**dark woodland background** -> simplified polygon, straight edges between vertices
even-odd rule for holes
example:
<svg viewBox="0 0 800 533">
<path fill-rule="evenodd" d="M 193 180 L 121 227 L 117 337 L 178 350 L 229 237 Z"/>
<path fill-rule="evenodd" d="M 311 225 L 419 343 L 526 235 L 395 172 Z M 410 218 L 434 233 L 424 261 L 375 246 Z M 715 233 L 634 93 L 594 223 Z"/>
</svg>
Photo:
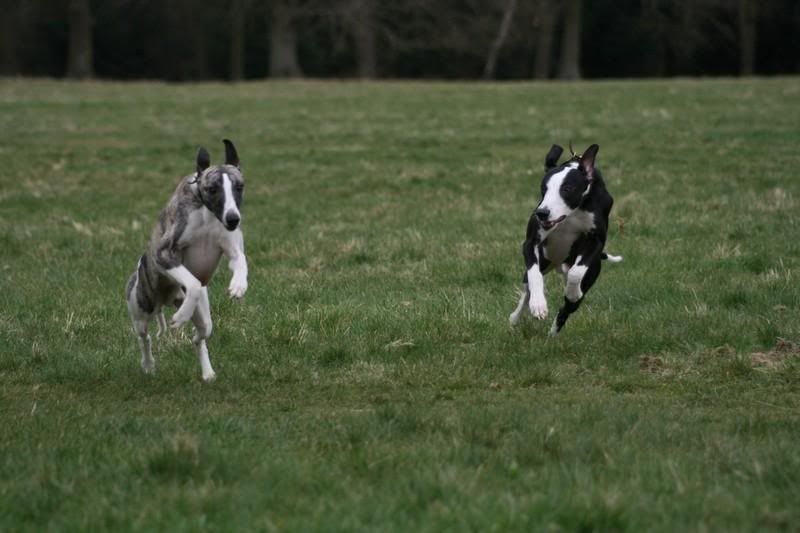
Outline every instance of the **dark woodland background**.
<svg viewBox="0 0 800 533">
<path fill-rule="evenodd" d="M 0 75 L 185 81 L 210 79 L 231 80 L 289 77 L 348 78 L 557 79 L 790 74 L 800 70 L 800 0 L 272 0 L 0 0 Z"/>
</svg>

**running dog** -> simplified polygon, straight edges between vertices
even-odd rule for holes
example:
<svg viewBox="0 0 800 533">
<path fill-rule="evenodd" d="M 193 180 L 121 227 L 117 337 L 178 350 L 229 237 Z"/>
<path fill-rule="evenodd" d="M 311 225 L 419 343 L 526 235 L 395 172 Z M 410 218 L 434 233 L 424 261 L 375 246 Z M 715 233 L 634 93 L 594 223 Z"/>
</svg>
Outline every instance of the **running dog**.
<svg viewBox="0 0 800 533">
<path fill-rule="evenodd" d="M 517 324 L 527 305 L 533 318 L 544 320 L 549 315 L 545 297 L 543 275 L 554 269 L 561 271 L 565 278 L 565 299 L 550 330 L 550 336 L 558 335 L 571 314 L 577 310 L 586 293 L 599 277 L 602 259 L 620 263 L 622 257 L 606 254 L 604 250 L 613 200 L 595 163 L 599 146 L 593 143 L 582 155 L 572 153 L 572 158 L 559 166 L 558 161 L 563 151 L 561 146 L 553 145 L 545 158 L 545 172 L 541 187 L 542 199 L 530 217 L 522 250 L 526 268 L 523 278 L 522 291 L 518 305 L 509 318 L 512 325 Z"/>
<path fill-rule="evenodd" d="M 139 260 L 137 268 L 128 281 L 126 289 L 127 306 L 141 349 L 141 365 L 145 373 L 154 373 L 155 367 L 148 327 L 151 320 L 157 318 L 160 334 L 166 327 L 162 309 L 164 305 L 174 305 L 177 309 L 171 320 L 171 326 L 176 329 L 191 319 L 195 329 L 193 341 L 201 369 L 202 379 L 206 382 L 214 381 L 216 375 L 210 363 L 206 340 L 211 335 L 212 326 L 207 285 L 215 272 L 222 255 L 226 256 L 233 275 L 228 288 L 229 296 L 238 300 L 246 293 L 248 272 L 241 228 L 241 209 L 244 181 L 237 152 L 232 142 L 225 138 L 225 165 L 211 166 L 209 152 L 200 147 L 196 161 L 196 173 L 183 178 L 162 212 L 152 233 L 148 249 Z"/>
</svg>

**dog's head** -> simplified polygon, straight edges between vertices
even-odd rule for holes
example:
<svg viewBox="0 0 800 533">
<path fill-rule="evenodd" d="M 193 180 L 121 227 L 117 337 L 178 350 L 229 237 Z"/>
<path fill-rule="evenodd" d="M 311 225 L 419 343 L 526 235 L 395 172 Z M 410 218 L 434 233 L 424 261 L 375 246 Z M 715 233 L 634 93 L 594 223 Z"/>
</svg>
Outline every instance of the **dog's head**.
<svg viewBox="0 0 800 533">
<path fill-rule="evenodd" d="M 549 231 L 569 217 L 581 204 L 586 195 L 590 192 L 595 175 L 595 161 L 599 146 L 593 143 L 582 155 L 573 154 L 571 159 L 558 166 L 558 160 L 564 150 L 559 145 L 553 145 L 545 158 L 545 173 L 541 186 L 542 199 L 536 209 L 535 214 L 544 230 Z"/>
<path fill-rule="evenodd" d="M 233 144 L 229 139 L 224 139 L 225 151 L 225 161 L 224 165 L 211 166 L 209 153 L 206 149 L 201 147 L 197 155 L 197 172 L 195 180 L 201 201 L 229 231 L 236 230 L 241 220 L 241 207 L 244 185 L 244 179 L 241 171 L 239 157 Z"/>
</svg>

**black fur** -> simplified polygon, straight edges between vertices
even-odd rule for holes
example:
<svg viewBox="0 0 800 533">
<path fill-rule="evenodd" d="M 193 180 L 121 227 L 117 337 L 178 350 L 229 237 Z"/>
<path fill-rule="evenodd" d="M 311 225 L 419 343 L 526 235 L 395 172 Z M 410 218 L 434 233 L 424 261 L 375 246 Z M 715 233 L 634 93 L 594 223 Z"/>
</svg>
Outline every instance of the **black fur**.
<svg viewBox="0 0 800 533">
<path fill-rule="evenodd" d="M 552 223 L 548 209 L 540 203 L 530 216 L 522 249 L 526 270 L 523 276 L 523 283 L 528 284 L 528 271 L 536 265 L 543 275 L 564 264 L 567 269 L 578 264 L 587 268 L 580 284 L 582 296 L 574 302 L 565 297 L 565 302 L 559 311 L 554 327 L 556 332 L 561 330 L 571 313 L 576 311 L 588 291 L 597 279 L 601 270 L 601 261 L 608 258 L 604 251 L 613 199 L 607 190 L 602 174 L 594 165 L 598 149 L 597 145 L 591 145 L 583 155 L 577 155 L 558 166 L 558 159 L 563 151 L 559 145 L 553 145 L 545 158 L 545 171 L 541 187 L 542 200 L 545 195 L 550 179 L 555 175 L 574 165 L 564 177 L 559 192 L 561 199 L 572 211 L 568 218 L 580 217 L 584 220 L 593 220 L 591 226 L 574 234 L 568 231 L 558 231 L 558 224 L 570 224 L 568 219 L 545 228 L 545 224 Z M 551 239 L 567 239 L 575 239 L 571 242 L 563 241 L 561 246 L 552 246 L 557 250 L 569 249 L 565 257 L 548 257 Z"/>
<path fill-rule="evenodd" d="M 235 147 L 232 142 L 228 139 L 222 139 L 225 147 L 225 164 L 234 166 L 238 168 L 240 165 L 239 157 Z"/>
</svg>

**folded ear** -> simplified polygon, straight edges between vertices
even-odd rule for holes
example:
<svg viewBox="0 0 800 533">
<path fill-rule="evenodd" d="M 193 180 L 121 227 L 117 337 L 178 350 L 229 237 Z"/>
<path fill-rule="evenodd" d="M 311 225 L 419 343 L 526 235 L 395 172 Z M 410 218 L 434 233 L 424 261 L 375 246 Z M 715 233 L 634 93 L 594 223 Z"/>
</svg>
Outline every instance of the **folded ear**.
<svg viewBox="0 0 800 533">
<path fill-rule="evenodd" d="M 233 144 L 229 139 L 222 139 L 225 146 L 225 165 L 232 165 L 238 167 L 240 166 L 240 161 L 236 149 Z"/>
<path fill-rule="evenodd" d="M 590 180 L 593 178 L 595 165 L 595 160 L 599 147 L 597 144 L 593 144 L 583 152 L 580 161 L 580 168 Z"/>
<path fill-rule="evenodd" d="M 545 170 L 548 170 L 557 166 L 560 157 L 564 149 L 561 146 L 554 144 L 550 149 L 545 158 Z"/>
<path fill-rule="evenodd" d="M 210 166 L 210 154 L 205 148 L 201 147 L 198 152 L 197 157 L 196 163 L 197 167 L 197 174 L 198 176 L 206 169 Z"/>
</svg>

